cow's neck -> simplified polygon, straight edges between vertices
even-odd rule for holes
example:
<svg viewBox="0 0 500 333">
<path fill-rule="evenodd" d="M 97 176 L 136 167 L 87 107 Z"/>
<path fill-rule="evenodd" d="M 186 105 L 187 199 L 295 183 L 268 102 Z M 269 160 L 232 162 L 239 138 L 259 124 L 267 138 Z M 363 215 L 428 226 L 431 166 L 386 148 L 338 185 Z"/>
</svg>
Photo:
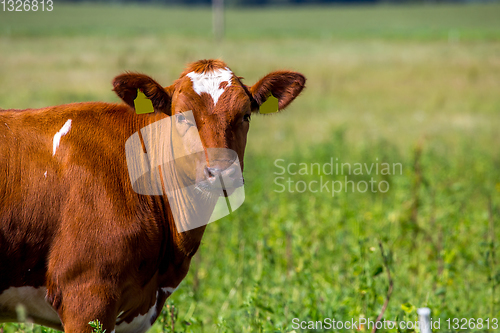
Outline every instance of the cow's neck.
<svg viewBox="0 0 500 333">
<path fill-rule="evenodd" d="M 159 220 L 163 220 L 162 226 L 165 243 L 164 251 L 165 255 L 162 264 L 163 270 L 170 271 L 172 267 L 176 267 L 175 271 L 180 273 L 181 276 L 185 275 L 183 267 L 188 268 L 190 260 L 197 250 L 200 244 L 204 233 L 205 227 L 212 213 L 218 198 L 199 191 L 190 191 L 182 185 L 191 183 L 187 180 L 182 178 L 182 174 L 176 171 L 179 167 L 172 163 L 168 163 L 161 166 L 162 184 L 164 192 L 170 195 L 156 196 L 154 200 Z M 155 115 L 149 118 L 143 117 L 135 118 L 134 130 L 140 129 L 149 124 L 164 118 L 164 115 Z M 181 226 L 187 231 L 179 232 L 179 226 Z M 176 156 L 170 156 L 167 160 L 173 160 Z"/>
<path fill-rule="evenodd" d="M 205 230 L 205 226 L 201 226 L 201 227 L 194 229 L 181 233 L 175 232 L 173 241 L 175 246 L 180 253 L 179 254 L 188 257 L 186 258 L 191 258 L 197 251 L 202 239 Z"/>
<path fill-rule="evenodd" d="M 217 202 L 218 197 L 211 195 L 202 194 L 198 192 L 190 193 L 187 195 L 177 192 L 176 195 L 169 197 L 169 221 L 171 229 L 174 230 L 173 235 L 173 242 L 177 248 L 184 254 L 189 257 L 195 254 L 201 241 L 206 226 Z M 176 216 L 175 221 L 172 215 L 172 211 Z M 181 232 L 179 228 L 184 228 L 185 231 Z"/>
<path fill-rule="evenodd" d="M 203 226 L 183 232 L 178 232 L 169 204 L 165 199 L 162 205 L 164 212 L 164 237 L 165 241 L 164 254 L 160 264 L 161 285 L 168 287 L 176 288 L 186 275 L 189 269 L 191 259 L 199 248 L 205 230 L 205 226 Z M 159 199 L 165 197 L 156 197 Z"/>
<path fill-rule="evenodd" d="M 168 230 L 164 236 L 169 237 L 172 251 L 167 248 L 160 272 L 166 280 L 162 284 L 176 288 L 186 275 L 189 269 L 191 259 L 199 248 L 205 229 L 205 223 L 198 227 L 183 232 L 179 232 L 177 224 L 174 219 L 172 212 L 176 206 L 184 208 L 185 211 L 190 211 L 197 210 L 197 214 L 188 214 L 187 218 L 195 218 L 198 222 L 200 218 L 204 221 L 208 222 L 218 198 L 207 196 L 203 202 L 200 198 L 184 197 L 182 195 L 176 198 L 176 203 L 166 202 L 165 206 L 167 215 Z M 172 195 L 169 199 L 172 201 Z"/>
</svg>

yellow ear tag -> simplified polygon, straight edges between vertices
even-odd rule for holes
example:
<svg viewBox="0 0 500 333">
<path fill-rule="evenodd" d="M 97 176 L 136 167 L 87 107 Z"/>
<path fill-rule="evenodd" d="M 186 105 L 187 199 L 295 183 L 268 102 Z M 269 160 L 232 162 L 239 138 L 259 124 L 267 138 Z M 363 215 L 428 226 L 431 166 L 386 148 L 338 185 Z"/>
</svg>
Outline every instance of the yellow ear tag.
<svg viewBox="0 0 500 333">
<path fill-rule="evenodd" d="M 278 99 L 271 94 L 267 100 L 261 105 L 259 109 L 259 113 L 263 114 L 274 113 L 278 112 L 278 109 L 279 103 Z"/>
<path fill-rule="evenodd" d="M 134 102 L 135 109 L 137 114 L 143 114 L 150 113 L 154 112 L 154 108 L 152 102 L 145 95 L 145 94 L 138 89 L 137 96 Z"/>
</svg>

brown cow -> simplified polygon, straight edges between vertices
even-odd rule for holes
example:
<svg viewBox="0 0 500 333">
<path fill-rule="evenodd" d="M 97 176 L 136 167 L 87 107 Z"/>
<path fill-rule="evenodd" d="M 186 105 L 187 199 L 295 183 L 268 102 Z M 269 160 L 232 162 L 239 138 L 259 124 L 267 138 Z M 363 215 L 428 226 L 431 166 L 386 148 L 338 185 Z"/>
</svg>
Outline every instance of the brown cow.
<svg viewBox="0 0 500 333">
<path fill-rule="evenodd" d="M 299 73 L 287 71 L 272 72 L 249 88 L 220 60 L 202 60 L 190 65 L 172 85 L 164 88 L 147 75 L 125 73 L 113 79 L 114 91 L 127 104 L 114 104 L 98 102 L 70 104 L 34 110 L 0 110 L 0 322 L 17 321 L 16 306 L 22 303 L 33 322 L 69 332 L 91 332 L 89 321 L 99 319 L 108 332 L 145 332 L 155 321 L 167 299 L 187 274 L 191 259 L 199 247 L 205 226 L 179 233 L 173 220 L 172 212 L 165 195 L 145 195 L 133 190 L 125 156 L 125 141 L 141 129 L 157 121 L 191 110 L 196 124 L 189 124 L 185 118 L 177 118 L 177 132 L 185 126 L 196 126 L 205 152 L 213 147 L 235 151 L 242 169 L 250 117 L 271 94 L 279 100 L 279 109 L 285 108 L 303 89 L 306 79 Z M 210 164 L 193 171 L 197 182 L 207 181 L 224 172 L 228 164 L 214 158 Z M 152 103 L 155 113 L 136 114 L 133 103 L 140 89 Z M 236 184 L 243 184 L 243 179 L 233 179 Z"/>
</svg>

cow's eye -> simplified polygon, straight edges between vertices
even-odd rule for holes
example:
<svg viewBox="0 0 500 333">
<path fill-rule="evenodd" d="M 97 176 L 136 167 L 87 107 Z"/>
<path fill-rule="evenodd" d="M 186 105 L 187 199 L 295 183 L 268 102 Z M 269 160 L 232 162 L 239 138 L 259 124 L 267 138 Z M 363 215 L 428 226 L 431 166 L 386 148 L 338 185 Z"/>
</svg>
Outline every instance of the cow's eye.
<svg viewBox="0 0 500 333">
<path fill-rule="evenodd" d="M 250 122 L 251 118 L 251 114 L 245 114 L 243 118 L 244 121 L 249 122 Z"/>
<path fill-rule="evenodd" d="M 178 122 L 187 122 L 187 120 L 184 115 L 180 114 L 176 115 L 176 118 Z"/>
<path fill-rule="evenodd" d="M 177 114 L 176 117 L 177 122 L 180 124 L 186 124 L 190 126 L 194 126 L 194 124 L 188 119 L 183 115 L 181 114 Z"/>
</svg>

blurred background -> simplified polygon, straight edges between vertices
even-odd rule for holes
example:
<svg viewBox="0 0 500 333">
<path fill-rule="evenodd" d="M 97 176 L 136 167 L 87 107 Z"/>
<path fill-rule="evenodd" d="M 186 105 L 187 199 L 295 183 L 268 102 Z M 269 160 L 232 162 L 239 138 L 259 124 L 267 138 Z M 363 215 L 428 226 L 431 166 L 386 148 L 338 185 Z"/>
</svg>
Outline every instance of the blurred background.
<svg viewBox="0 0 500 333">
<path fill-rule="evenodd" d="M 246 201 L 235 213 L 210 225 L 186 279 L 168 302 L 152 332 L 301 332 L 291 320 L 315 321 L 327 318 L 344 321 L 382 318 L 389 321 L 417 320 L 416 308 L 428 306 L 444 332 L 449 332 L 447 318 L 472 318 L 484 320 L 469 331 L 495 332 L 491 319 L 500 317 L 499 215 L 500 211 L 500 3 L 496 1 L 423 1 L 227 0 L 213 4 L 208 0 L 128 1 L 90 2 L 53 0 L 53 10 L 10 12 L 7 4 L 0 3 L 0 108 L 35 108 L 72 102 L 95 101 L 120 102 L 111 90 L 111 79 L 125 71 L 145 72 L 165 86 L 170 85 L 190 62 L 207 58 L 221 58 L 249 86 L 274 69 L 292 69 L 307 76 L 307 88 L 288 109 L 276 115 L 253 115 L 245 159 Z M 322 178 L 326 182 L 351 180 L 356 184 L 372 181 L 388 183 L 387 192 L 354 189 L 337 193 L 302 188 Z M 300 163 L 331 163 L 365 164 L 359 174 L 326 173 L 309 168 L 301 174 L 282 173 L 278 165 L 298 164 L 290 169 L 296 173 Z M 42 332 L 42 328 L 23 324 L 0 324 L 2 332 Z M 381 173 L 382 163 L 401 164 L 401 171 Z M 378 332 L 413 332 L 417 330 L 383 330 Z M 371 165 L 379 165 L 379 171 L 367 172 Z M 363 326 L 356 331 L 369 332 L 373 329 Z"/>
</svg>

